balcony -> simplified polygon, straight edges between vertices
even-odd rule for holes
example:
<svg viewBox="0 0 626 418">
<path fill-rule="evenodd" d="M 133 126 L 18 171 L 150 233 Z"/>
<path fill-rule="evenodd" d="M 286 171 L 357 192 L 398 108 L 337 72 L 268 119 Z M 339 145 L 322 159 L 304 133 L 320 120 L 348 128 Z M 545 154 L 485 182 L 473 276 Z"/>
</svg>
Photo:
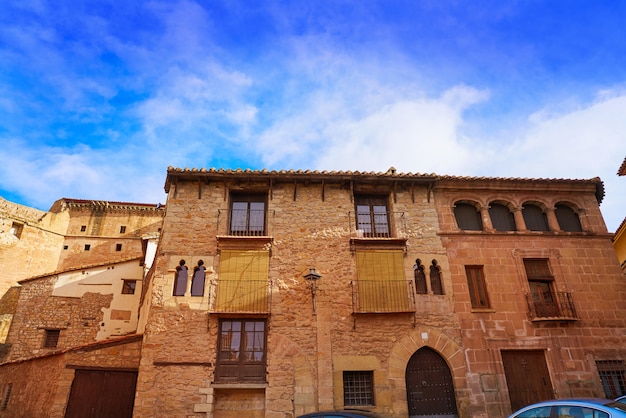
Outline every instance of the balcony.
<svg viewBox="0 0 626 418">
<path fill-rule="evenodd" d="M 525 295 L 529 311 L 529 314 L 532 321 L 574 321 L 579 319 L 575 309 L 571 293 L 565 292 L 555 292 L 548 295 L 541 295 L 542 297 L 535 293 L 528 293 Z"/>
<path fill-rule="evenodd" d="M 270 231 L 274 218 L 275 211 L 240 209 L 222 210 L 218 210 L 217 224 L 217 235 L 232 237 L 266 237 L 270 235 Z"/>
<path fill-rule="evenodd" d="M 394 313 L 415 312 L 415 293 L 413 280 L 357 280 L 351 282 L 352 288 L 352 293 L 353 313 Z"/>
<path fill-rule="evenodd" d="M 355 212 L 348 212 L 350 236 L 359 239 L 385 239 L 406 237 L 407 233 L 405 212 L 391 212 L 389 221 L 386 213 L 382 214 L 375 214 L 373 220 L 367 221 L 369 218 L 365 217 L 366 222 L 362 216 L 357 217 Z M 361 219 L 358 223 L 356 219 Z"/>
<path fill-rule="evenodd" d="M 212 292 L 215 296 L 215 298 L 212 312 L 219 313 L 270 314 L 271 299 L 271 295 L 270 291 L 271 283 L 266 280 L 228 280 L 220 279 L 212 285 Z"/>
</svg>

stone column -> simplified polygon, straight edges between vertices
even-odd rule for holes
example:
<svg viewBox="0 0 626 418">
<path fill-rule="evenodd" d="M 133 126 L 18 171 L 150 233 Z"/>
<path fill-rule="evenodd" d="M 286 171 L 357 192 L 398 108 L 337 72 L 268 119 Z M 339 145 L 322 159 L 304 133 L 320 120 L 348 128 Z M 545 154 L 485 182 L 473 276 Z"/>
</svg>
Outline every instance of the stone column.
<svg viewBox="0 0 626 418">
<path fill-rule="evenodd" d="M 550 231 L 559 231 L 561 230 L 560 226 L 556 217 L 555 210 L 554 208 L 547 208 L 545 211 Z"/>
<path fill-rule="evenodd" d="M 483 225 L 483 230 L 487 232 L 493 232 L 494 230 L 488 210 L 490 206 L 481 206 L 480 211 L 481 216 Z"/>
<path fill-rule="evenodd" d="M 521 207 L 515 207 L 513 210 L 514 218 L 516 226 L 517 231 L 527 231 L 527 229 L 523 216 L 522 212 L 523 208 Z"/>
</svg>

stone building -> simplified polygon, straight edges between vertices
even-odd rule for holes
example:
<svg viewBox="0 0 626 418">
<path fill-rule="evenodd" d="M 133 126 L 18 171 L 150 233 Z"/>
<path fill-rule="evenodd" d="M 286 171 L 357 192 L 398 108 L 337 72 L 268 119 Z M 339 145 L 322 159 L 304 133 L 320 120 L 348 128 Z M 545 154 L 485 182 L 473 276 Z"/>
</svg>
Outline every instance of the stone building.
<svg viewBox="0 0 626 418">
<path fill-rule="evenodd" d="M 136 322 L 122 333 L 102 324 L 113 311 L 128 311 L 112 304 L 121 291 L 79 294 L 91 312 L 101 311 L 101 316 L 86 320 L 76 303 L 72 331 L 83 322 L 85 338 L 67 330 L 75 339 L 65 345 L 60 329 L 57 350 L 36 352 L 36 344 L 25 347 L 0 369 L 0 417 L 18 416 L 73 417 L 86 410 L 103 408 L 120 394 L 126 416 L 143 417 L 247 417 L 290 418 L 319 409 L 365 408 L 390 416 L 501 417 L 523 404 L 546 398 L 573 396 L 613 396 L 626 392 L 626 295 L 624 279 L 599 207 L 604 191 L 600 180 L 470 178 L 403 173 L 288 171 L 265 171 L 168 168 L 165 186 L 168 197 L 155 259 L 138 289 Z M 79 271 L 67 269 L 60 275 L 49 274 L 20 281 L 32 301 L 58 287 L 74 293 L 79 286 L 59 286 L 59 277 Z M 26 317 L 9 332 L 9 340 L 21 328 L 39 327 L 40 339 L 46 332 L 45 315 L 29 324 Z M 85 250 L 78 231 L 66 246 Z M 92 232 L 91 219 L 73 224 Z M 22 335 L 37 334 L 31 328 Z M 26 404 L 27 414 L 18 412 Z"/>
<path fill-rule="evenodd" d="M 615 249 L 622 267 L 622 271 L 626 274 L 626 217 L 619 226 L 614 236 L 613 241 Z M 618 170 L 617 176 L 626 176 L 626 157 Z"/>
</svg>

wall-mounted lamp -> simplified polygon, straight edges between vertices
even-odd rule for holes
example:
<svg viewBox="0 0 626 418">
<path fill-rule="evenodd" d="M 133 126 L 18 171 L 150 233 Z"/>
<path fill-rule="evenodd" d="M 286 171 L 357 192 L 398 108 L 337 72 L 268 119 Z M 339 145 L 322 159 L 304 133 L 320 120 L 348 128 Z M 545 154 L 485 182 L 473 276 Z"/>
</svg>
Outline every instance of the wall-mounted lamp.
<svg viewBox="0 0 626 418">
<path fill-rule="evenodd" d="M 303 276 L 308 282 L 311 289 L 313 312 L 316 313 L 316 304 L 315 297 L 317 286 L 317 281 L 321 279 L 321 274 L 317 273 L 313 267 L 309 268 L 309 273 Z"/>
</svg>

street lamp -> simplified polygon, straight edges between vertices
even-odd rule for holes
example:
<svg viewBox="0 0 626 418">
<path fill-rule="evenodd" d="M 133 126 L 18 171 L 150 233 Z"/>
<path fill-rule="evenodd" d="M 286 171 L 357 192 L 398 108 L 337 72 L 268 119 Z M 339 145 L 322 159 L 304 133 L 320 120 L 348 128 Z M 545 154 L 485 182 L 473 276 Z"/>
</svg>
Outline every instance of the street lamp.
<svg viewBox="0 0 626 418">
<path fill-rule="evenodd" d="M 317 286 L 317 281 L 321 279 L 322 275 L 315 271 L 314 267 L 309 268 L 309 273 L 303 276 L 308 282 L 311 289 L 312 303 L 313 309 L 313 313 L 316 313 L 316 304 L 315 297 Z"/>
</svg>

